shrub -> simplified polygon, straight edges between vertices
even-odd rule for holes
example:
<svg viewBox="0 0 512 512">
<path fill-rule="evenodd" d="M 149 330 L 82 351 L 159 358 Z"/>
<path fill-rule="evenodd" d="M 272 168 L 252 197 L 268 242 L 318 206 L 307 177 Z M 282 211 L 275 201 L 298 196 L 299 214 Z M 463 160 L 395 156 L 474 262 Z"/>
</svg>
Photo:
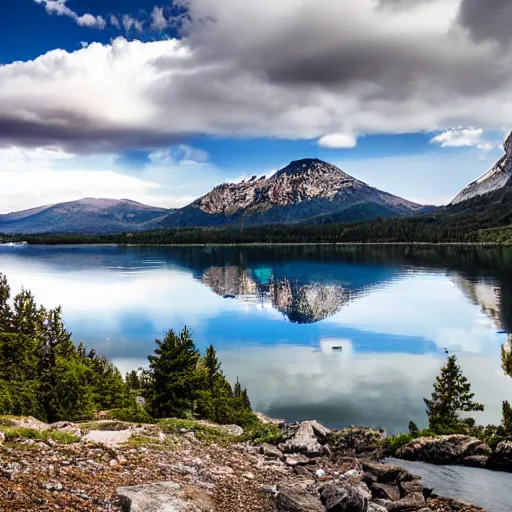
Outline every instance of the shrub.
<svg viewBox="0 0 512 512">
<path fill-rule="evenodd" d="M 112 419 L 127 422 L 136 423 L 140 423 L 149 424 L 155 421 L 145 409 L 136 405 L 132 405 L 134 406 L 117 409 L 112 410 L 109 414 L 109 419 Z"/>
</svg>

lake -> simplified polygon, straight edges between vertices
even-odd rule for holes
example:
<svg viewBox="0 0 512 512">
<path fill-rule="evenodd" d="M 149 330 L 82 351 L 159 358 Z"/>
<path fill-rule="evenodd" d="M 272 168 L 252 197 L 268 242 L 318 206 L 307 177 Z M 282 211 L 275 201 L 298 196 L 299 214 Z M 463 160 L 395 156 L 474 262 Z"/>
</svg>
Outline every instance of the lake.
<svg viewBox="0 0 512 512">
<path fill-rule="evenodd" d="M 103 246 L 0 246 L 0 272 L 6 274 L 14 291 L 27 287 L 45 307 L 63 306 L 64 317 L 76 343 L 80 341 L 109 357 L 124 372 L 146 365 L 147 358 L 167 329 L 189 326 L 201 351 L 212 343 L 218 351 L 225 373 L 232 382 L 238 375 L 248 390 L 254 409 L 290 421 L 314 417 L 331 428 L 353 424 L 381 426 L 392 432 L 405 431 L 410 420 L 422 427 L 427 426 L 423 398 L 429 395 L 447 349 L 456 355 L 485 411 L 476 415 L 478 423 L 498 423 L 501 418 L 501 402 L 506 399 L 512 401 L 512 381 L 501 369 L 500 351 L 512 327 L 512 251 L 507 249 L 481 249 L 462 247 L 279 246 L 158 248 Z"/>
</svg>

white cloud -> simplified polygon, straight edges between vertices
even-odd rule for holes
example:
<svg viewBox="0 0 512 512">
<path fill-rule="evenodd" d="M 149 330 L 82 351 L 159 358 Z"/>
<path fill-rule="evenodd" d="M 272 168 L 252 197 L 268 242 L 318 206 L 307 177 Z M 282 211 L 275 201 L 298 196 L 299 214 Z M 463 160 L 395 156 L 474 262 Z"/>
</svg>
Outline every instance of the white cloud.
<svg viewBox="0 0 512 512">
<path fill-rule="evenodd" d="M 208 160 L 208 153 L 200 149 L 182 144 L 180 145 L 174 146 L 168 149 L 155 151 L 149 154 L 149 158 L 152 163 L 158 165 L 173 165 L 178 164 L 185 165 L 203 163 Z"/>
<path fill-rule="evenodd" d="M 351 149 L 356 147 L 357 143 L 357 138 L 353 136 L 342 133 L 335 133 L 333 134 L 329 134 L 322 137 L 318 140 L 318 145 L 325 148 L 334 149 Z"/>
<path fill-rule="evenodd" d="M 110 15 L 109 18 L 111 25 L 120 30 L 121 26 L 121 25 L 117 16 L 113 15 Z"/>
<path fill-rule="evenodd" d="M 431 143 L 436 143 L 441 145 L 441 147 L 463 147 L 480 146 L 482 143 L 482 137 L 484 133 L 484 130 L 480 128 L 462 128 L 455 128 L 442 132 L 431 139 Z"/>
<path fill-rule="evenodd" d="M 28 62 L 0 67 L 0 111 L 4 120 L 17 126 L 3 132 L 37 145 L 41 137 L 66 144 L 93 139 L 100 144 L 140 146 L 172 144 L 169 138 L 197 134 L 231 136 L 320 139 L 327 143 L 350 143 L 333 134 L 401 133 L 433 130 L 440 126 L 477 126 L 485 130 L 507 124 L 512 116 L 512 52 L 502 52 L 493 44 L 471 38 L 458 24 L 459 0 L 434 0 L 414 5 L 414 16 L 405 4 L 399 9 L 377 8 L 375 0 L 323 0 L 313 5 L 302 0 L 263 1 L 213 0 L 181 0 L 188 11 L 182 20 L 183 39 L 147 43 L 117 39 L 110 45 L 93 44 L 73 54 L 57 50 Z M 126 14 L 122 19 L 125 30 L 143 31 L 142 22 Z M 53 0 L 51 10 L 67 12 L 65 2 Z M 453 137 L 444 144 L 455 144 Z"/>
<path fill-rule="evenodd" d="M 141 21 L 127 14 L 124 14 L 121 19 L 122 19 L 122 24 L 124 28 L 127 33 L 133 28 L 138 32 L 142 32 L 143 30 L 143 21 Z"/>
<path fill-rule="evenodd" d="M 104 29 L 106 25 L 105 19 L 101 16 L 97 16 L 87 13 L 80 16 L 66 5 L 66 0 L 34 0 L 36 3 L 44 5 L 45 9 L 49 14 L 53 14 L 61 16 L 66 16 L 72 18 L 78 25 L 91 28 Z"/>
<path fill-rule="evenodd" d="M 209 190 L 223 179 L 221 170 L 207 162 L 208 154 L 202 150 L 185 145 L 180 145 L 156 151 L 149 155 L 149 163 L 131 171 L 125 168 L 119 155 L 114 153 L 85 155 L 75 154 L 53 147 L 26 148 L 15 146 L 0 149 L 0 213 L 7 213 L 54 203 L 75 200 L 87 197 L 97 197 L 117 199 L 129 198 L 146 204 L 168 208 L 176 208 L 185 206 Z"/>
<path fill-rule="evenodd" d="M 163 30 L 168 27 L 168 22 L 164 14 L 164 8 L 155 6 L 151 14 L 151 28 L 154 30 Z"/>
</svg>

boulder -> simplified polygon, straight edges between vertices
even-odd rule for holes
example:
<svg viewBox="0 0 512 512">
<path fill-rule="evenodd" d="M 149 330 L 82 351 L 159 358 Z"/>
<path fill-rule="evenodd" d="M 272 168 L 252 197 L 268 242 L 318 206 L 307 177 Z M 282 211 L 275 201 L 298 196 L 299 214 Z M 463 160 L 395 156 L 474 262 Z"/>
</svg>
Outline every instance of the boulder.
<svg viewBox="0 0 512 512">
<path fill-rule="evenodd" d="M 367 456 L 376 457 L 380 456 L 382 441 L 387 435 L 385 431 L 381 429 L 377 429 L 362 427 L 356 427 L 353 426 L 338 430 L 333 431 L 329 439 L 329 443 L 334 454 L 342 456 L 356 456 L 363 457 Z"/>
<path fill-rule="evenodd" d="M 255 412 L 255 414 L 259 421 L 263 424 L 272 424 L 278 427 L 279 428 L 283 428 L 285 425 L 285 420 L 281 419 L 277 419 L 271 418 L 267 416 L 260 412 Z"/>
<path fill-rule="evenodd" d="M 7 416 L 9 417 L 2 418 L 2 423 L 9 427 L 19 427 L 31 429 L 39 431 L 44 431 L 50 429 L 49 425 L 31 416 L 23 417 Z"/>
<path fill-rule="evenodd" d="M 180 485 L 172 482 L 162 482 L 145 485 L 141 485 L 129 487 L 121 487 L 116 490 L 124 510 L 127 512 L 200 512 L 208 509 L 199 504 L 193 503 L 184 499 L 181 487 Z"/>
<path fill-rule="evenodd" d="M 423 494 L 419 493 L 415 493 L 407 496 L 397 501 L 395 501 L 390 509 L 392 511 L 414 511 L 422 509 L 426 507 L 426 502 Z"/>
<path fill-rule="evenodd" d="M 82 437 L 82 441 L 96 443 L 108 446 L 115 446 L 126 442 L 137 432 L 134 430 L 118 430 L 114 431 L 92 430 Z"/>
<path fill-rule="evenodd" d="M 485 466 L 489 457 L 492 452 L 489 446 L 478 439 L 470 436 L 462 435 L 448 435 L 436 437 L 426 437 L 415 439 L 403 447 L 398 450 L 396 456 L 406 460 L 420 461 L 435 464 L 446 464 L 444 465 L 456 464 L 472 466 Z"/>
<path fill-rule="evenodd" d="M 400 490 L 397 486 L 386 484 L 377 483 L 372 483 L 371 487 L 372 497 L 375 499 L 382 499 L 386 500 L 397 501 L 401 498 L 401 494 Z"/>
<path fill-rule="evenodd" d="M 503 471 L 512 472 L 512 442 L 500 442 L 494 452 L 489 458 L 486 466 L 490 469 Z"/>
<path fill-rule="evenodd" d="M 307 492 L 306 490 L 299 487 L 294 487 L 284 486 L 279 488 L 279 492 L 276 501 L 276 508 L 278 512 L 325 512 L 325 509 L 318 497 Z"/>
<path fill-rule="evenodd" d="M 365 461 L 363 464 L 364 471 L 373 475 L 377 478 L 377 483 L 386 484 L 397 485 L 401 482 L 411 481 L 420 478 L 413 475 L 399 466 L 391 464 L 385 464 L 372 461 Z"/>
<path fill-rule="evenodd" d="M 291 427 L 291 435 L 288 440 L 278 447 L 285 453 L 302 453 L 309 457 L 319 457 L 329 452 L 325 444 L 327 437 L 331 431 L 314 420 L 308 420 Z"/>
<path fill-rule="evenodd" d="M 329 484 L 321 489 L 321 500 L 325 507 L 325 512 L 368 512 L 368 499 L 362 496 L 355 487 Z"/>
<path fill-rule="evenodd" d="M 263 443 L 260 448 L 260 453 L 264 455 L 269 458 L 278 459 L 282 459 L 283 457 L 283 453 L 275 446 L 270 444 L 264 443 Z"/>
<path fill-rule="evenodd" d="M 81 438 L 83 434 L 82 431 L 78 425 L 74 423 L 65 421 L 57 422 L 49 425 L 50 429 L 54 431 L 63 432 L 71 434 L 79 438 Z"/>
</svg>

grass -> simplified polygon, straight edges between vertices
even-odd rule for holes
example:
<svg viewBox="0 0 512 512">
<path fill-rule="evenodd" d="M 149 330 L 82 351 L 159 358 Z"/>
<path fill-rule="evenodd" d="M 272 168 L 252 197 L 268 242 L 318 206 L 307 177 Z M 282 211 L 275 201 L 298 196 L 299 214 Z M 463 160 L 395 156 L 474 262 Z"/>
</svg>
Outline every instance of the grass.
<svg viewBox="0 0 512 512">
<path fill-rule="evenodd" d="M 179 433 L 181 429 L 193 432 L 196 438 L 201 441 L 218 443 L 223 445 L 236 442 L 250 441 L 257 444 L 265 443 L 276 444 L 283 439 L 282 431 L 276 426 L 271 424 L 263 424 L 259 422 L 255 422 L 245 426 L 244 433 L 240 436 L 235 436 L 224 431 L 221 426 L 206 425 L 193 420 L 181 419 L 172 419 L 163 419 L 158 423 L 158 427 L 165 433 Z"/>
<path fill-rule="evenodd" d="M 228 444 L 237 440 L 237 437 L 229 434 L 220 428 L 208 425 L 205 425 L 193 420 L 171 418 L 162 420 L 157 424 L 164 433 L 179 434 L 181 429 L 185 429 L 188 431 L 193 432 L 196 438 L 201 441 L 223 444 Z"/>
<path fill-rule="evenodd" d="M 59 444 L 71 444 L 79 442 L 80 438 L 70 433 L 50 430 L 39 431 L 39 430 L 23 427 L 7 427 L 1 426 L 0 430 L 5 434 L 6 442 L 11 442 L 20 439 L 29 439 L 46 442 L 50 439 Z"/>
<path fill-rule="evenodd" d="M 241 436 L 240 440 L 245 441 L 250 441 L 256 444 L 261 444 L 265 443 L 272 444 L 277 444 L 283 440 L 283 433 L 276 425 L 270 424 L 264 424 L 259 422 L 246 428 L 243 436 Z"/>
<path fill-rule="evenodd" d="M 413 433 L 402 433 L 386 437 L 385 439 L 381 441 L 381 445 L 384 449 L 392 454 L 394 454 L 401 448 L 407 445 L 412 441 L 421 437 L 435 437 L 439 435 L 428 429 L 424 429 Z"/>
<path fill-rule="evenodd" d="M 124 430 L 130 427 L 129 423 L 117 420 L 103 420 L 101 421 L 93 421 L 81 423 L 78 424 L 84 434 L 86 434 L 93 430 L 104 431 L 117 431 Z"/>
</svg>

